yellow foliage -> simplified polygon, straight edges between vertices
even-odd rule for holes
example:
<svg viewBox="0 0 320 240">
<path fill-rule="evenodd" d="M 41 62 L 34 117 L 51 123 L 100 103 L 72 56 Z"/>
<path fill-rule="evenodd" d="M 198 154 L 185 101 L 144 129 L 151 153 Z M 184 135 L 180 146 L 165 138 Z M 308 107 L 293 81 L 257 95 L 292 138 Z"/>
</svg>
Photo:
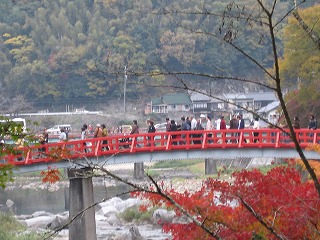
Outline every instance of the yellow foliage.
<svg viewBox="0 0 320 240">
<path fill-rule="evenodd" d="M 4 37 L 8 38 L 11 37 L 11 34 L 7 33 L 3 34 L 3 38 Z"/>
<path fill-rule="evenodd" d="M 316 160 L 310 160 L 308 161 L 310 165 L 313 169 L 318 177 L 320 176 L 320 162 Z M 320 154 L 320 144 L 313 144 L 309 146 L 306 150 L 312 151 L 316 151 L 317 152 Z M 297 160 L 297 164 L 301 166 L 304 171 L 306 169 L 304 164 L 303 164 L 302 160 Z"/>
<path fill-rule="evenodd" d="M 319 66 L 319 56 L 317 47 L 311 39 L 299 25 L 296 20 L 293 16 L 288 18 L 288 24 L 284 30 L 284 56 L 281 60 L 281 76 L 287 81 L 296 81 L 298 76 L 305 81 L 313 77 L 312 75 L 317 72 L 316 70 Z M 318 35 L 320 32 L 320 25 L 316 24 L 320 16 L 320 5 L 316 5 L 306 9 L 300 9 L 299 13 L 307 25 L 312 26 L 312 30 Z"/>
</svg>

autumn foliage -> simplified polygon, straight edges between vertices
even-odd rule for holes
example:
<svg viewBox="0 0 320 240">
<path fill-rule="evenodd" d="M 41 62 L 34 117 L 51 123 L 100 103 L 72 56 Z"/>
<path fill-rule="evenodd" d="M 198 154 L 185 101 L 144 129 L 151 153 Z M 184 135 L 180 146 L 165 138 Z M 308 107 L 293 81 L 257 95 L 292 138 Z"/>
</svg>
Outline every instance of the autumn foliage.
<svg viewBox="0 0 320 240">
<path fill-rule="evenodd" d="M 57 169 L 49 168 L 45 171 L 41 171 L 42 181 L 42 182 L 47 183 L 55 183 L 61 179 L 61 175 L 59 170 Z"/>
<path fill-rule="evenodd" d="M 163 227 L 164 231 L 172 233 L 174 239 L 211 239 L 215 238 L 230 239 L 320 239 L 320 234 L 318 230 L 320 226 L 320 202 L 313 183 L 309 181 L 303 182 L 300 173 L 294 166 L 282 167 L 275 167 L 266 174 L 262 173 L 258 170 L 236 172 L 232 175 L 234 181 L 230 183 L 218 180 L 208 179 L 204 181 L 201 189 L 193 193 L 188 192 L 187 190 L 183 193 L 179 193 L 172 189 L 167 190 L 163 189 L 163 193 L 169 196 L 206 227 L 210 230 L 210 234 L 194 222 L 187 224 L 168 224 Z M 149 199 L 152 205 L 164 205 L 175 210 L 178 216 L 181 214 L 174 205 L 166 200 L 160 193 L 156 191 L 154 193 L 138 192 L 133 195 Z"/>
</svg>

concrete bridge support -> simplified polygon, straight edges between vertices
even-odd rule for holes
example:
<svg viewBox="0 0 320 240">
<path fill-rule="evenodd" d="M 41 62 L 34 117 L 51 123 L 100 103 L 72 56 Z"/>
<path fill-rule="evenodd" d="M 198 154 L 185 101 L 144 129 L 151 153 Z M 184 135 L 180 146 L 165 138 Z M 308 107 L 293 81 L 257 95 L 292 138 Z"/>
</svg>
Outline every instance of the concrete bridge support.
<svg viewBox="0 0 320 240">
<path fill-rule="evenodd" d="M 206 160 L 205 158 L 205 173 L 206 175 L 213 174 L 217 174 L 217 161 L 214 159 L 207 158 Z"/>
<path fill-rule="evenodd" d="M 143 162 L 141 163 L 134 163 L 134 178 L 137 179 L 143 179 L 144 177 L 144 164 Z"/>
<path fill-rule="evenodd" d="M 65 186 L 64 189 L 64 196 L 65 210 L 68 211 L 69 211 L 69 188 Z M 68 178 L 68 168 L 64 168 L 63 171 L 63 176 L 66 178 Z"/>
<path fill-rule="evenodd" d="M 94 204 L 94 200 L 92 178 L 92 173 L 91 169 L 83 168 L 85 169 L 68 169 L 68 176 L 70 181 L 69 194 L 69 219 L 72 220 L 72 218 L 91 205 Z M 69 240 L 96 240 L 96 232 L 95 211 L 94 207 L 86 210 L 78 216 L 70 223 L 69 228 Z"/>
</svg>

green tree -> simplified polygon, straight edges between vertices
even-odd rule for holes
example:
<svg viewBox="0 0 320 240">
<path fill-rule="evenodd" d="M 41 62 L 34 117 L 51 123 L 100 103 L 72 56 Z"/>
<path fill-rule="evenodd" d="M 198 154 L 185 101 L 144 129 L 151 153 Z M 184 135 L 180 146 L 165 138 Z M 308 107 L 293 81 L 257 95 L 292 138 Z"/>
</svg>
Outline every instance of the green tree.
<svg viewBox="0 0 320 240">
<path fill-rule="evenodd" d="M 59 98 L 67 100 L 72 94 L 60 91 L 61 79 L 70 79 L 69 86 L 75 86 L 78 74 L 82 75 L 81 85 L 85 88 L 77 93 L 87 95 L 98 96 L 104 91 L 104 95 L 119 97 L 122 91 L 119 82 L 124 76 L 118 78 L 113 73 L 122 72 L 125 64 L 129 71 L 145 68 L 156 72 L 160 66 L 170 66 L 171 71 L 183 71 L 204 72 L 213 74 L 229 76 L 234 75 L 246 77 L 249 75 L 264 80 L 264 72 L 255 69 L 253 64 L 234 49 L 228 47 L 218 38 L 229 32 L 225 25 L 221 29 L 225 19 L 235 12 L 227 12 L 231 5 L 227 1 L 215 0 L 209 4 L 203 0 L 165 2 L 160 0 L 126 1 L 111 1 L 107 0 L 93 1 L 89 0 L 65 1 L 32 0 L 25 3 L 18 1 L 5 0 L 1 3 L 0 26 L 0 34 L 6 33 L 16 37 L 21 36 L 25 38 L 23 45 L 13 47 L 13 42 L 4 46 L 3 52 L 11 63 L 10 67 L 14 71 L 5 70 L 6 79 L 13 77 L 12 73 L 24 71 L 15 69 L 22 65 L 17 61 L 33 65 L 33 61 L 47 63 L 50 71 L 40 77 L 50 82 L 50 90 L 48 96 L 60 92 Z M 264 65 L 270 68 L 273 66 L 270 45 L 267 35 L 267 29 L 254 24 L 242 32 L 238 31 L 247 24 L 245 20 L 228 22 L 228 28 L 232 30 L 235 37 L 231 39 L 247 49 L 247 53 L 262 61 Z M 132 92 L 144 93 L 147 99 L 149 95 L 161 94 L 161 91 L 148 86 L 150 79 L 143 75 L 136 78 L 130 77 L 129 82 Z M 229 80 L 220 80 L 218 86 L 214 81 L 202 80 L 201 85 L 212 86 L 211 90 L 220 89 L 231 91 L 253 89 L 260 87 L 239 83 L 230 84 Z M 103 78 L 95 80 L 91 70 L 84 71 L 93 61 L 96 66 L 106 66 L 106 58 L 109 65 Z M 282 13 L 287 11 L 292 4 L 288 2 L 278 2 L 273 14 L 275 19 L 280 19 Z M 252 4 L 251 0 L 239 1 L 233 3 L 245 3 L 244 11 Z M 30 72 L 29 77 L 22 80 L 28 81 L 39 76 L 36 72 Z M 188 80 L 196 87 L 199 83 L 199 78 L 190 77 Z M 42 91 L 32 88 L 29 96 L 35 95 Z M 9 95 L 14 95 L 18 92 L 12 88 L 8 88 Z M 280 30 L 286 22 L 281 22 L 275 27 Z M 282 35 L 276 35 L 276 41 L 282 42 Z M 266 5 L 271 6 L 272 1 L 266 1 Z M 245 17 L 239 13 L 236 19 Z M 208 37 L 212 32 L 216 37 Z M 281 43 L 279 52 L 282 53 Z M 205 14 L 200 13 L 205 9 Z M 98 88 L 92 87 L 99 84 Z M 25 81 L 23 85 L 29 85 Z M 19 91 L 20 95 L 25 93 Z"/>
<path fill-rule="evenodd" d="M 314 34 L 320 37 L 320 26 L 319 22 L 320 16 L 320 5 L 315 5 L 317 6 L 299 10 L 299 15 L 306 25 L 313 27 L 306 31 L 300 25 L 295 16 L 291 16 L 285 30 L 284 55 L 280 63 L 281 69 L 281 75 L 284 80 L 282 84 L 285 87 L 293 87 L 297 89 L 294 94 L 290 94 L 286 97 L 290 107 L 289 109 L 292 116 L 295 115 L 306 116 L 309 114 L 314 114 L 320 111 L 320 107 L 318 103 L 320 100 L 319 88 L 320 84 L 320 62 L 319 47 L 310 36 L 310 34 Z M 307 118 L 302 120 L 304 126 L 307 126 Z M 302 111 L 296 111 L 300 109 Z"/>
<path fill-rule="evenodd" d="M 34 45 L 32 39 L 26 36 L 22 35 L 17 36 L 15 37 L 11 37 L 10 34 L 6 34 L 5 37 L 9 38 L 4 42 L 5 46 L 6 44 L 10 50 L 9 52 L 12 56 L 15 62 L 19 65 L 25 64 L 28 63 L 33 60 Z"/>
<path fill-rule="evenodd" d="M 311 78 L 317 77 L 318 72 L 315 71 L 318 69 L 319 59 L 319 54 L 317 54 L 317 47 L 307 34 L 299 25 L 298 21 L 297 21 L 293 16 L 289 18 L 288 24 L 284 30 L 285 34 L 284 49 L 284 55 L 283 59 L 281 63 L 282 69 L 281 73 L 285 80 L 284 84 L 289 85 L 296 84 L 298 78 L 303 78 L 303 81 L 307 81 Z M 319 20 L 320 16 L 319 9 L 320 11 L 320 6 L 315 6 L 310 8 L 299 11 L 300 15 L 309 26 L 313 26 L 312 30 L 320 35 L 320 27 Z"/>
</svg>

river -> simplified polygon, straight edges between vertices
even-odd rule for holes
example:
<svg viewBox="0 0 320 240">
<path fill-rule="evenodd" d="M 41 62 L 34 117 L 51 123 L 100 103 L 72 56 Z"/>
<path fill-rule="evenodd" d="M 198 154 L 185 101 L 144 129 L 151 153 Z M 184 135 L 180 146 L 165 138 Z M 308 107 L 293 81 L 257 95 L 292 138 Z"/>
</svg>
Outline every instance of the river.
<svg viewBox="0 0 320 240">
<path fill-rule="evenodd" d="M 32 214 L 37 211 L 44 211 L 49 212 L 55 214 L 63 212 L 67 210 L 68 206 L 68 201 L 69 187 L 61 187 L 54 191 L 50 191 L 47 189 L 21 188 L 17 188 L 7 190 L 1 189 L 0 192 L 0 207 L 1 205 L 5 206 L 8 199 L 12 200 L 14 203 L 12 210 L 15 215 L 28 215 Z M 107 187 L 101 186 L 94 186 L 94 198 L 95 202 L 100 201 L 105 198 L 109 198 L 121 193 L 128 191 L 128 186 L 121 184 L 120 185 Z M 125 199 L 130 196 L 126 195 L 122 197 Z"/>
</svg>

